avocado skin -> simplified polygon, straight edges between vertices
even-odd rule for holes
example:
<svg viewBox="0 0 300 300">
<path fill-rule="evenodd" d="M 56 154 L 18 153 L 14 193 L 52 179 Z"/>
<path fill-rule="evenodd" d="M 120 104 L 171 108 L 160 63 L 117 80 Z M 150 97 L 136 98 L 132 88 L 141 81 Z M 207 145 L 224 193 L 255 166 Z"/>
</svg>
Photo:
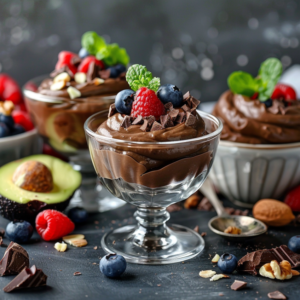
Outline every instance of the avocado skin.
<svg viewBox="0 0 300 300">
<path fill-rule="evenodd" d="M 38 213 L 44 210 L 48 209 L 52 209 L 60 211 L 64 211 L 68 205 L 73 195 L 64 201 L 59 203 L 49 204 L 37 200 L 31 201 L 25 204 L 21 204 L 11 200 L 1 195 L 0 196 L 0 215 L 7 219 L 11 221 L 18 220 L 25 220 L 29 222 L 34 225 L 35 223 L 35 219 Z"/>
</svg>

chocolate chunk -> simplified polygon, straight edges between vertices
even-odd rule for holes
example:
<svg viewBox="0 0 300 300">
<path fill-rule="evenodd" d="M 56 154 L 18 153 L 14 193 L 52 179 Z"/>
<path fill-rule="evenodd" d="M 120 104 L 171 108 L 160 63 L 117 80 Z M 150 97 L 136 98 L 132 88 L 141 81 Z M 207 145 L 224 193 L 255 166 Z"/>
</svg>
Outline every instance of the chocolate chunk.
<svg viewBox="0 0 300 300">
<path fill-rule="evenodd" d="M 164 129 L 163 128 L 163 127 L 159 122 L 155 121 L 152 126 L 150 131 L 155 131 Z"/>
<path fill-rule="evenodd" d="M 87 82 L 90 82 L 98 76 L 99 68 L 95 63 L 96 62 L 91 62 L 89 65 L 87 75 L 86 73 Z"/>
<path fill-rule="evenodd" d="M 148 116 L 150 117 L 146 117 L 147 121 L 148 121 L 148 125 L 151 126 L 155 121 L 156 120 L 154 116 Z"/>
<path fill-rule="evenodd" d="M 148 127 L 148 120 L 144 120 L 144 122 L 142 126 L 141 125 L 140 130 L 144 131 L 145 133 L 147 131 Z"/>
<path fill-rule="evenodd" d="M 280 299 L 284 300 L 287 299 L 285 295 L 278 291 L 276 291 L 268 293 L 268 297 L 271 299 Z"/>
<path fill-rule="evenodd" d="M 191 111 L 189 107 L 185 104 L 181 107 L 185 112 L 190 112 Z"/>
<path fill-rule="evenodd" d="M 116 112 L 117 112 L 116 107 L 114 103 L 110 105 L 108 116 L 109 117 L 113 116 Z"/>
<path fill-rule="evenodd" d="M 99 77 L 105 80 L 106 79 L 110 78 L 110 71 L 111 73 L 110 69 L 105 69 L 107 70 L 102 70 L 98 72 Z"/>
<path fill-rule="evenodd" d="M 57 70 L 55 70 L 50 73 L 50 77 L 53 78 L 60 74 L 64 72 L 67 72 L 72 79 L 74 76 L 72 72 L 69 68 L 68 66 L 65 66 Z"/>
<path fill-rule="evenodd" d="M 174 124 L 169 115 L 164 115 L 160 116 L 160 122 L 163 128 L 166 128 L 174 126 Z"/>
<path fill-rule="evenodd" d="M 246 288 L 247 282 L 237 280 L 236 279 L 232 285 L 231 284 L 231 289 L 236 291 L 244 288 L 245 286 Z"/>
<path fill-rule="evenodd" d="M 75 65 L 76 66 L 80 64 L 82 60 L 79 56 L 75 56 L 71 58 L 71 64 Z"/>
<path fill-rule="evenodd" d="M 45 286 L 47 281 L 47 277 L 43 272 L 41 269 L 37 269 L 35 265 L 34 265 L 30 268 L 27 267 L 23 269 L 23 271 L 18 274 L 9 284 L 5 286 L 3 290 L 7 293 L 11 292 L 15 290 L 27 288 L 32 288 L 36 287 Z"/>
<path fill-rule="evenodd" d="M 176 119 L 176 123 L 179 124 L 184 122 L 186 118 L 186 117 L 184 112 L 180 112 L 177 117 Z"/>
<path fill-rule="evenodd" d="M 183 100 L 186 101 L 190 99 L 191 95 L 189 91 L 187 92 L 183 95 Z"/>
<path fill-rule="evenodd" d="M 191 100 L 190 98 L 192 108 L 196 108 L 195 109 L 199 106 L 200 102 L 199 100 L 193 97 L 191 97 Z"/>
<path fill-rule="evenodd" d="M 196 121 L 196 117 L 192 114 L 189 112 L 187 112 L 186 116 L 186 120 L 185 124 L 186 126 L 190 126 L 194 125 Z"/>
<path fill-rule="evenodd" d="M 172 111 L 173 110 L 173 106 L 172 102 L 169 102 L 164 105 L 166 110 Z"/>
<path fill-rule="evenodd" d="M 213 206 L 212 205 L 208 199 L 209 198 L 204 197 L 200 202 L 197 208 L 198 210 L 203 211 L 211 211 L 213 210 Z"/>
<path fill-rule="evenodd" d="M 131 116 L 125 116 L 120 126 L 124 128 L 127 128 L 131 126 L 130 117 Z"/>
<path fill-rule="evenodd" d="M 175 109 L 173 109 L 173 110 L 168 113 L 168 114 L 173 122 L 175 122 L 176 119 L 179 113 L 179 110 Z"/>
<path fill-rule="evenodd" d="M 122 80 L 126 80 L 126 72 L 122 72 L 119 76 L 120 79 Z"/>
<path fill-rule="evenodd" d="M 139 115 L 136 119 L 133 120 L 132 125 L 136 125 L 144 123 L 143 122 L 143 117 Z"/>
<path fill-rule="evenodd" d="M 19 274 L 25 267 L 29 267 L 29 257 L 27 251 L 17 243 L 11 242 L 7 248 L 5 252 L 3 257 L 0 262 L 0 276 Z"/>
</svg>

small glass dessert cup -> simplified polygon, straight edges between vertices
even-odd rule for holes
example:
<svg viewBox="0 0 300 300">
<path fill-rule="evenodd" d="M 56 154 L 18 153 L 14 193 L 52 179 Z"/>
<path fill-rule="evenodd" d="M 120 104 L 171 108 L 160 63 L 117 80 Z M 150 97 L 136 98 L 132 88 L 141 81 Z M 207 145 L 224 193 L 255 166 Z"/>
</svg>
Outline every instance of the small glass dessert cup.
<svg viewBox="0 0 300 300">
<path fill-rule="evenodd" d="M 90 117 L 85 123 L 84 127 L 93 164 L 102 184 L 115 196 L 137 207 L 135 217 L 138 223 L 137 225 L 130 225 L 113 230 L 105 235 L 102 239 L 102 248 L 109 253 L 117 253 L 123 255 L 128 262 L 143 264 L 165 264 L 174 263 L 193 258 L 203 250 L 205 243 L 201 236 L 195 231 L 180 225 L 166 226 L 170 216 L 166 209 L 170 205 L 188 198 L 191 194 L 198 190 L 206 178 L 212 165 L 217 148 L 222 127 L 222 123 L 215 117 L 206 113 L 198 111 L 204 121 L 208 134 L 194 139 L 176 141 L 156 142 L 136 142 L 116 139 L 100 135 L 96 131 L 108 112 L 100 112 Z M 145 163 L 151 163 L 151 159 L 162 161 L 162 168 L 146 172 Z"/>
<path fill-rule="evenodd" d="M 51 96 L 41 94 L 35 91 L 44 79 L 49 77 L 47 74 L 33 79 L 26 83 L 23 92 L 27 108 L 40 136 L 42 137 L 45 143 L 68 160 L 75 170 L 80 171 L 82 175 L 82 183 L 80 188 L 75 194 L 70 205 L 83 207 L 90 212 L 101 212 L 117 208 L 125 204 L 124 201 L 114 197 L 102 186 L 96 178 L 86 142 L 83 126 L 86 119 L 95 113 L 103 110 L 107 110 L 110 104 L 114 102 L 115 94 L 110 94 L 74 99 L 69 99 Z"/>
</svg>

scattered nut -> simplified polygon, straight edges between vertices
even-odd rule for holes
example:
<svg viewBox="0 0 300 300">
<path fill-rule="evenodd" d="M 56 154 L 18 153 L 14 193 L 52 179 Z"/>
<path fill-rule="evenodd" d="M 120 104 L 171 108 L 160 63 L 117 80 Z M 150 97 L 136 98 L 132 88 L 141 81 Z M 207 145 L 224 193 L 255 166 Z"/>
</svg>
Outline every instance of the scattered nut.
<svg viewBox="0 0 300 300">
<path fill-rule="evenodd" d="M 289 224 L 293 219 L 294 221 L 295 217 L 292 212 L 291 208 L 286 204 L 280 201 L 275 200 L 271 199 L 264 199 L 259 201 L 258 201 L 253 208 L 253 216 L 257 219 L 263 222 L 268 225 L 273 226 L 283 226 Z"/>
<path fill-rule="evenodd" d="M 5 114 L 3 115 L 9 116 L 11 115 L 13 110 L 14 110 L 14 103 L 12 101 L 8 100 L 7 100 L 3 102 L 0 102 L 0 113 Z"/>
<path fill-rule="evenodd" d="M 71 79 L 70 75 L 66 72 L 63 72 L 58 75 L 54 77 L 53 82 L 54 83 L 61 81 L 63 81 L 67 82 L 71 81 Z"/>
<path fill-rule="evenodd" d="M 224 230 L 224 233 L 233 234 L 241 234 L 242 230 L 237 227 L 233 226 L 230 226 Z"/>
<path fill-rule="evenodd" d="M 74 274 L 72 275 L 77 276 L 82 275 L 82 273 L 80 272 L 74 272 Z"/>
<path fill-rule="evenodd" d="M 70 241 L 74 240 L 78 240 L 86 238 L 85 237 L 85 236 L 81 234 L 73 234 L 75 235 L 71 235 L 65 236 L 62 238 L 64 242 L 69 243 L 70 245 Z"/>
<path fill-rule="evenodd" d="M 50 86 L 50 90 L 56 91 L 59 90 L 63 89 L 66 85 L 66 82 L 64 81 L 59 81 L 54 83 Z"/>
<path fill-rule="evenodd" d="M 293 276 L 290 263 L 287 261 L 283 260 L 280 264 L 275 260 L 274 260 L 270 262 L 272 263 L 268 263 L 264 265 L 260 268 L 259 273 L 261 276 L 266 277 L 271 279 L 275 279 L 284 280 L 289 279 Z"/>
<path fill-rule="evenodd" d="M 74 240 L 70 241 L 70 244 L 76 247 L 83 247 L 87 245 L 87 243 L 88 245 L 87 240 L 83 239 L 78 239 L 80 240 Z"/>
<path fill-rule="evenodd" d="M 295 270 L 291 270 L 293 276 L 299 276 L 300 274 L 299 272 Z"/>
<path fill-rule="evenodd" d="M 87 77 L 85 73 L 83 72 L 77 72 L 74 76 L 75 81 L 80 84 L 85 83 L 87 79 Z"/>
<path fill-rule="evenodd" d="M 217 263 L 219 261 L 220 257 L 218 254 L 215 254 L 215 255 L 211 261 L 213 263 Z"/>
<path fill-rule="evenodd" d="M 93 82 L 95 86 L 96 85 L 97 86 L 104 83 L 105 81 L 101 78 L 94 78 Z"/>
<path fill-rule="evenodd" d="M 215 271 L 209 270 L 203 270 L 205 271 L 200 271 L 199 276 L 203 278 L 209 278 L 215 275 L 216 273 Z"/>
<path fill-rule="evenodd" d="M 57 251 L 61 252 L 65 252 L 67 249 L 67 244 L 63 243 L 62 243 L 56 242 L 58 243 L 55 243 L 54 247 Z"/>
<path fill-rule="evenodd" d="M 81 96 L 81 92 L 75 88 L 71 86 L 69 87 L 68 87 L 67 91 L 71 99 L 73 99 L 77 98 Z"/>
<path fill-rule="evenodd" d="M 213 276 L 210 280 L 211 281 L 216 281 L 223 278 L 227 278 L 225 279 L 231 278 L 227 275 L 223 274 L 217 274 Z"/>
<path fill-rule="evenodd" d="M 200 201 L 200 198 L 198 194 L 196 193 L 192 195 L 184 202 L 184 207 L 187 209 L 196 208 L 198 205 Z"/>
</svg>

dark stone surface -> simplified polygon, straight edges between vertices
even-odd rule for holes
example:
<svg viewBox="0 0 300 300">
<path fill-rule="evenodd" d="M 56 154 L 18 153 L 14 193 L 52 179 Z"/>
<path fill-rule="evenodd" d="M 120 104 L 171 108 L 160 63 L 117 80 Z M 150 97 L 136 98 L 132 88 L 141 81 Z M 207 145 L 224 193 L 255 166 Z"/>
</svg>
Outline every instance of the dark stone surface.
<svg viewBox="0 0 300 300">
<path fill-rule="evenodd" d="M 31 300 L 38 299 L 61 299 L 65 300 L 88 299 L 105 299 L 114 300 L 139 299 L 143 300 L 158 299 L 163 300 L 229 299 L 233 300 L 237 299 L 250 300 L 268 299 L 267 294 L 278 289 L 287 296 L 289 300 L 295 300 L 300 298 L 299 282 L 300 278 L 296 277 L 290 280 L 281 282 L 261 277 L 255 277 L 248 275 L 233 274 L 230 279 L 222 279 L 215 282 L 199 277 L 199 271 L 210 269 L 218 271 L 209 260 L 216 253 L 221 254 L 228 251 L 240 258 L 247 253 L 258 248 L 269 248 L 286 244 L 291 236 L 298 234 L 300 227 L 289 226 L 278 229 L 270 229 L 267 235 L 251 240 L 243 244 L 236 244 L 226 241 L 208 230 L 207 222 L 216 213 L 193 210 L 183 210 L 171 214 L 171 222 L 184 225 L 193 228 L 198 224 L 200 232 L 207 232 L 205 238 L 206 246 L 204 252 L 199 256 L 189 261 L 170 265 L 158 266 L 149 266 L 129 264 L 121 279 L 115 280 L 107 278 L 100 273 L 98 264 L 100 259 L 104 254 L 100 246 L 100 240 L 103 234 L 110 229 L 135 222 L 132 216 L 135 209 L 127 205 L 114 211 L 92 215 L 89 222 L 83 225 L 77 226 L 75 232 L 85 234 L 89 244 L 83 248 L 75 248 L 69 245 L 66 253 L 59 253 L 53 247 L 55 242 L 43 242 L 35 234 L 32 243 L 22 245 L 28 251 L 30 259 L 30 265 L 34 264 L 48 276 L 48 286 L 29 290 L 22 290 L 7 295 L 1 290 L 15 276 L 0 277 L 0 299 L 8 300 L 13 299 Z M 245 281 L 249 284 L 246 289 L 238 291 L 231 290 L 230 286 L 236 279 Z M 6 226 L 7 221 L 1 218 L 0 227 Z M 5 248 L 0 248 L 0 257 L 4 254 Z M 74 276 L 73 272 L 82 272 L 81 276 Z M 8 244 L 8 240 L 4 239 L 4 243 Z M 99 246 L 97 250 L 93 250 L 95 246 Z"/>
</svg>

